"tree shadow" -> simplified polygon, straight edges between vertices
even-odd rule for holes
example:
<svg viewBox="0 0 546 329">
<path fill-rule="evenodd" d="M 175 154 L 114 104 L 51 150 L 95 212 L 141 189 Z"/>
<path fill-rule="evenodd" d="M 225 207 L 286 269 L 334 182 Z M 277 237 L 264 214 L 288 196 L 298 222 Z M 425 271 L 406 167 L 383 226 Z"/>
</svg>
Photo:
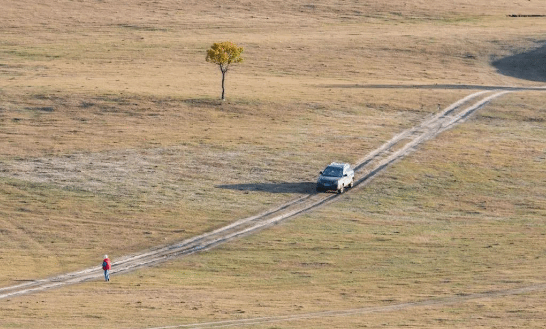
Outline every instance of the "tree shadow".
<svg viewBox="0 0 546 329">
<path fill-rule="evenodd" d="M 541 82 L 546 82 L 546 44 L 541 47 L 524 53 L 517 54 L 493 61 L 492 64 L 500 74 L 526 80 Z"/>
<path fill-rule="evenodd" d="M 288 193 L 311 194 L 316 194 L 316 183 L 312 182 L 308 182 L 292 183 L 285 182 L 283 183 L 265 183 L 243 184 L 218 185 L 214 187 L 218 188 L 235 190 L 244 191 L 256 191 L 272 193 Z"/>
<path fill-rule="evenodd" d="M 188 99 L 185 99 L 181 101 L 191 106 L 207 107 L 211 108 L 211 107 L 215 108 L 223 104 L 224 103 L 223 101 L 219 99 L 203 98 L 192 98 Z"/>
</svg>

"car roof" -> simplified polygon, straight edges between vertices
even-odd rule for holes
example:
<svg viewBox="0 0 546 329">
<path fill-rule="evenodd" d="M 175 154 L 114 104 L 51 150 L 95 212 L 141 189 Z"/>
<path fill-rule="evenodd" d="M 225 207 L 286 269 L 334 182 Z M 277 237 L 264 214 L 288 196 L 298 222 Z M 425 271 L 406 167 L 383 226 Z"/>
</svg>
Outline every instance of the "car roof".
<svg viewBox="0 0 546 329">
<path fill-rule="evenodd" d="M 349 166 L 349 164 L 347 163 L 341 163 L 333 162 L 328 166 L 331 167 L 338 167 L 343 168 L 347 166 Z"/>
</svg>

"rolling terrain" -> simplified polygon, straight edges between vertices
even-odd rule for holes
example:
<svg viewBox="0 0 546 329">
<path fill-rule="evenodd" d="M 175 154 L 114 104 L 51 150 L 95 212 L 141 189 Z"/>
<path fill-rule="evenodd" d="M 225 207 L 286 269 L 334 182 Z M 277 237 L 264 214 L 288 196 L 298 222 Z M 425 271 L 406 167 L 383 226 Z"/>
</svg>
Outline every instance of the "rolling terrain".
<svg viewBox="0 0 546 329">
<path fill-rule="evenodd" d="M 439 1 L 432 4 L 420 1 L 314 2 L 216 2 L 128 1 L 87 3 L 61 0 L 45 4 L 29 1 L 5 4 L 2 11 L 0 77 L 0 257 L 5 265 L 0 273 L 0 327 L 82 327 L 148 328 L 171 327 L 341 328 L 356 327 L 541 327 L 544 322 L 544 243 L 546 210 L 544 76 L 543 18 L 508 16 L 542 11 L 542 6 L 536 1 Z M 244 46 L 246 60 L 227 74 L 227 102 L 219 101 L 219 72 L 203 59 L 208 46 L 225 38 Z M 358 186 L 342 196 L 313 193 L 317 171 L 333 160 L 351 162 L 357 170 Z M 101 283 L 98 265 L 106 252 L 116 264 L 111 283 Z"/>
</svg>

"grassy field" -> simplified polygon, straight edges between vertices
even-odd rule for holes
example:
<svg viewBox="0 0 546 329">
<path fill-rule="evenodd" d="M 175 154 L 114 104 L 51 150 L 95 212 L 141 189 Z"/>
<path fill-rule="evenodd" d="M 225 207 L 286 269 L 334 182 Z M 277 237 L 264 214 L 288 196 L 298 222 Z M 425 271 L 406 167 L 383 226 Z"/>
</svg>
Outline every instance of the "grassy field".
<svg viewBox="0 0 546 329">
<path fill-rule="evenodd" d="M 191 237 L 270 208 L 308 192 L 320 169 L 333 160 L 355 162 L 396 134 L 484 86 L 535 86 L 541 83 L 502 75 L 490 64 L 497 59 L 543 47 L 544 18 L 509 18 L 508 14 L 537 14 L 544 10 L 538 1 L 376 1 L 254 2 L 100 1 L 95 2 L 57 1 L 44 4 L 25 0 L 3 5 L 0 14 L 0 218 L 0 287 L 100 264 L 103 253 L 116 257 Z M 337 202 L 264 231 L 214 249 L 155 267 L 112 278 L 111 283 L 93 282 L 0 301 L 0 328 L 141 328 L 374 307 L 544 284 L 546 223 L 546 114 L 543 91 L 525 91 L 502 96 L 483 108 L 472 119 L 432 140 L 370 183 L 348 193 Z M 545 321 L 544 290 L 523 294 L 475 299 L 464 302 L 333 317 L 326 316 L 248 326 L 258 328 L 452 327 L 542 327 Z M 227 102 L 220 102 L 220 71 L 205 61 L 205 51 L 213 42 L 231 40 L 245 48 L 245 61 L 227 74 Z"/>
</svg>

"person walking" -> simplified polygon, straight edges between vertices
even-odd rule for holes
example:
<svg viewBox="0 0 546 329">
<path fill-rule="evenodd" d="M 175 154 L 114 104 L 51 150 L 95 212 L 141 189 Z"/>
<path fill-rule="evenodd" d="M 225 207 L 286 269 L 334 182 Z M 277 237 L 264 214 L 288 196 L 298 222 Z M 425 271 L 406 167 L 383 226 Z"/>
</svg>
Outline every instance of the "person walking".
<svg viewBox="0 0 546 329">
<path fill-rule="evenodd" d="M 104 255 L 104 257 L 102 265 L 104 272 L 105 281 L 109 282 L 109 274 L 111 267 L 111 262 L 107 255 Z"/>
</svg>

